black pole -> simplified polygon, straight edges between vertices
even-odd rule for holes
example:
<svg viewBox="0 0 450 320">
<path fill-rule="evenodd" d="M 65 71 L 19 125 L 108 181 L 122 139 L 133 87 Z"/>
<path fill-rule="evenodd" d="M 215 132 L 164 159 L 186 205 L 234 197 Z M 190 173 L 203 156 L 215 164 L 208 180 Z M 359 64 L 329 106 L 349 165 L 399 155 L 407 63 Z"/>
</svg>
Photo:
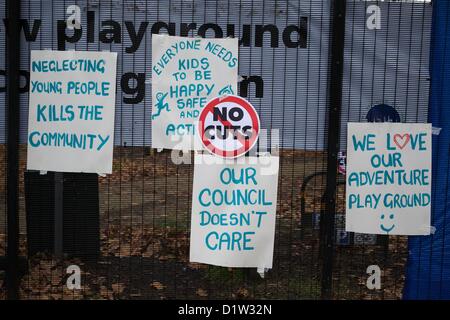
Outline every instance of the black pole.
<svg viewBox="0 0 450 320">
<path fill-rule="evenodd" d="M 325 205 L 325 212 L 321 218 L 321 252 L 323 252 L 323 262 L 321 290 L 322 299 L 332 299 L 332 280 L 335 225 L 336 197 L 337 175 L 337 156 L 339 149 L 340 121 L 342 94 L 342 83 L 345 33 L 345 22 L 346 0 L 333 0 L 332 5 L 331 48 L 330 64 L 329 95 L 328 127 L 327 150 L 327 172 L 326 189 L 324 197 Z"/>
<path fill-rule="evenodd" d="M 63 245 L 63 240 L 64 234 L 63 230 L 64 226 L 63 220 L 63 189 L 64 185 L 63 180 L 63 172 L 55 172 L 54 175 L 54 253 L 56 257 L 61 258 L 63 257 L 64 248 Z"/>
<path fill-rule="evenodd" d="M 19 261 L 18 257 L 19 245 L 18 197 L 19 195 L 19 135 L 20 115 L 19 92 L 20 39 L 19 21 L 20 13 L 20 0 L 7 0 L 7 13 L 8 23 L 6 47 L 7 49 L 7 85 L 8 105 L 7 110 L 7 144 L 7 236 L 7 265 L 6 276 L 8 299 L 18 299 L 19 277 Z"/>
</svg>

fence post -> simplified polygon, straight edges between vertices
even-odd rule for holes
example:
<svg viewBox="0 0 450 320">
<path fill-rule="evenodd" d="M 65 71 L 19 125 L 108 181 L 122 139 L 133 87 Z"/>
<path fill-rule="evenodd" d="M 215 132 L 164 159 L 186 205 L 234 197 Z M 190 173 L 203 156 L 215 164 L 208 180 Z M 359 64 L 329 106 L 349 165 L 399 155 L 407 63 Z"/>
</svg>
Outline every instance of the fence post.
<svg viewBox="0 0 450 320">
<path fill-rule="evenodd" d="M 19 137 L 20 115 L 19 90 L 20 43 L 20 32 L 19 28 L 20 6 L 20 0 L 7 0 L 7 16 L 8 22 L 7 37 L 7 94 L 8 98 L 7 117 L 7 205 L 7 245 L 6 282 L 8 295 L 8 299 L 18 299 L 19 277 L 19 261 L 18 257 L 19 245 L 19 225 L 18 214 L 19 208 L 18 204 L 19 188 Z"/>
<path fill-rule="evenodd" d="M 327 160 L 327 170 L 326 189 L 324 197 L 325 207 L 325 211 L 321 219 L 321 235 L 320 244 L 323 257 L 321 288 L 322 299 L 332 299 L 332 281 L 335 226 L 336 196 L 337 176 L 337 154 L 339 150 L 340 120 L 342 96 L 342 83 L 345 33 L 345 22 L 346 0 L 332 0 L 332 9 L 331 40 L 330 68 L 329 89 L 328 95 L 329 99 L 328 114 Z"/>
</svg>

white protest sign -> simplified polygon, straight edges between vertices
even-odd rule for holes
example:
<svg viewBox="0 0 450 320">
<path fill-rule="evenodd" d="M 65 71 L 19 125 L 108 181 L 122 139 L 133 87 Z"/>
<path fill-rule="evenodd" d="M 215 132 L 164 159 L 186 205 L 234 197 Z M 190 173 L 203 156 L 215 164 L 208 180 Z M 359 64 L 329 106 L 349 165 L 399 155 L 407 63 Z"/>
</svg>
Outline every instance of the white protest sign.
<svg viewBox="0 0 450 320">
<path fill-rule="evenodd" d="M 249 151 L 257 142 L 260 129 L 260 121 L 258 113 L 251 103 L 241 97 L 233 95 L 228 95 L 225 97 L 217 97 L 209 101 L 200 114 L 198 127 L 198 133 L 203 145 L 210 153 L 226 158 L 236 158 L 243 155 Z"/>
<path fill-rule="evenodd" d="M 202 146 L 196 134 L 196 125 L 201 111 L 208 101 L 215 97 L 230 94 L 237 94 L 238 46 L 238 39 L 205 39 L 152 34 L 152 147 L 182 150 L 201 150 Z"/>
<path fill-rule="evenodd" d="M 245 267 L 272 268 L 276 211 L 279 158 L 270 156 L 259 157 L 243 157 L 237 160 L 226 160 L 210 155 L 196 155 L 195 159 L 191 227 L 190 254 L 190 261 L 228 267 Z"/>
<path fill-rule="evenodd" d="M 347 148 L 346 205 L 346 231 L 370 234 L 409 235 L 430 235 L 431 199 L 431 163 L 432 133 L 430 124 L 396 123 L 348 123 Z"/>
<path fill-rule="evenodd" d="M 60 51 L 31 51 L 29 109 L 27 163 L 27 169 L 48 171 L 71 172 L 104 173 L 112 173 L 112 167 L 115 107 L 116 77 L 116 66 L 117 54 L 108 52 Z"/>
</svg>

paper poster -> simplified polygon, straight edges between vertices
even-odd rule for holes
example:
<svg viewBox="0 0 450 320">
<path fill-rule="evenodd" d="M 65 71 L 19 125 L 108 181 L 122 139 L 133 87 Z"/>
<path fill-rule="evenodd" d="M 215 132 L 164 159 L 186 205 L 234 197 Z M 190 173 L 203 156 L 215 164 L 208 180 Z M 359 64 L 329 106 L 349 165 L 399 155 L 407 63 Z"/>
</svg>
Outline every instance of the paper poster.
<svg viewBox="0 0 450 320">
<path fill-rule="evenodd" d="M 359 233 L 393 235 L 430 235 L 431 169 L 431 157 L 432 139 L 431 124 L 395 123 L 348 123 L 347 150 L 346 203 L 346 230 Z"/>
<path fill-rule="evenodd" d="M 204 149 L 214 155 L 225 158 L 236 158 L 244 155 L 253 148 L 258 139 L 260 131 L 260 119 L 256 110 L 252 104 L 241 97 L 234 95 L 229 95 L 215 98 L 209 101 L 200 114 L 198 126 L 198 130 L 199 138 L 202 142 Z"/>
<path fill-rule="evenodd" d="M 116 82 L 116 66 L 117 54 L 109 52 L 63 51 L 39 51 L 31 50 L 29 110 L 28 129 L 27 169 L 47 171 L 99 173 L 112 173 Z"/>
<path fill-rule="evenodd" d="M 277 197 L 277 193 L 279 158 L 270 156 L 259 157 L 244 157 L 237 160 L 226 160 L 210 155 L 195 155 L 195 161 L 192 206 L 190 252 L 190 261 L 228 267 L 245 267 L 272 268 Z"/>
<path fill-rule="evenodd" d="M 218 39 L 191 38 L 152 34 L 152 148 L 159 148 L 185 150 L 201 150 L 202 146 L 196 134 L 196 127 L 201 110 L 210 99 L 227 94 L 237 94 L 238 38 Z"/>
</svg>

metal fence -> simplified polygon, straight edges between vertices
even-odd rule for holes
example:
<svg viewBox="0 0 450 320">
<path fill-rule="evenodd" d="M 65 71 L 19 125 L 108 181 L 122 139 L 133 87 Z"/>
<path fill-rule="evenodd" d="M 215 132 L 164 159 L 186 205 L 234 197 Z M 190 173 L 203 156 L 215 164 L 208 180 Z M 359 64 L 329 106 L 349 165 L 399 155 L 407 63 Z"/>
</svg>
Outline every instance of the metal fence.
<svg viewBox="0 0 450 320">
<path fill-rule="evenodd" d="M 17 274 L 8 275 L 9 286 L 5 285 L 6 275 L 0 271 L 0 299 L 16 296 L 22 299 L 220 299 L 396 299 L 401 297 L 407 256 L 407 236 L 372 237 L 345 232 L 345 176 L 338 172 L 338 152 L 345 150 L 346 121 L 364 121 L 371 106 L 384 103 L 394 106 L 403 122 L 427 122 L 429 75 L 428 65 L 431 25 L 431 4 L 427 2 L 346 1 L 310 0 L 172 0 L 166 1 L 112 0 L 98 1 L 21 0 L 19 30 L 9 31 L 12 38 L 20 32 L 20 95 L 8 89 L 8 45 L 1 57 L 0 128 L 1 169 L 5 178 L 0 181 L 0 256 L 6 256 L 6 244 L 19 243 Z M 240 93 L 255 105 L 261 117 L 262 129 L 278 130 L 280 139 L 280 166 L 273 268 L 262 279 L 253 269 L 227 268 L 189 263 L 189 236 L 193 165 L 172 163 L 170 151 L 159 152 L 150 148 L 151 82 L 151 34 L 157 32 L 189 36 L 234 36 L 240 39 L 239 57 Z M 30 49 L 113 51 L 118 52 L 117 91 L 113 174 L 104 177 L 88 174 L 26 172 L 26 147 L 29 61 Z M 18 211 L 19 237 L 6 231 L 13 213 L 7 218 L 7 199 L 14 201 L 14 195 L 6 184 L 6 176 L 15 170 L 8 150 L 18 151 Z M 11 98 L 18 97 L 20 122 L 17 145 L 8 145 L 14 132 L 5 120 L 11 118 L 7 92 Z M 65 28 L 68 5 L 77 5 L 81 10 L 81 34 Z M 368 265 L 378 265 L 383 271 L 381 290 L 369 290 L 366 285 Z M 82 290 L 69 290 L 66 285 L 69 265 L 78 265 L 82 272 Z M 0 28 L 0 43 L 6 44 L 7 5 L 13 3 L 2 1 L 0 16 L 5 23 Z M 380 10 L 380 26 L 369 27 L 368 18 L 377 12 L 368 9 L 375 4 Z M 10 278 L 19 278 L 17 286 Z M 7 259 L 0 258 L 5 267 Z"/>
</svg>

